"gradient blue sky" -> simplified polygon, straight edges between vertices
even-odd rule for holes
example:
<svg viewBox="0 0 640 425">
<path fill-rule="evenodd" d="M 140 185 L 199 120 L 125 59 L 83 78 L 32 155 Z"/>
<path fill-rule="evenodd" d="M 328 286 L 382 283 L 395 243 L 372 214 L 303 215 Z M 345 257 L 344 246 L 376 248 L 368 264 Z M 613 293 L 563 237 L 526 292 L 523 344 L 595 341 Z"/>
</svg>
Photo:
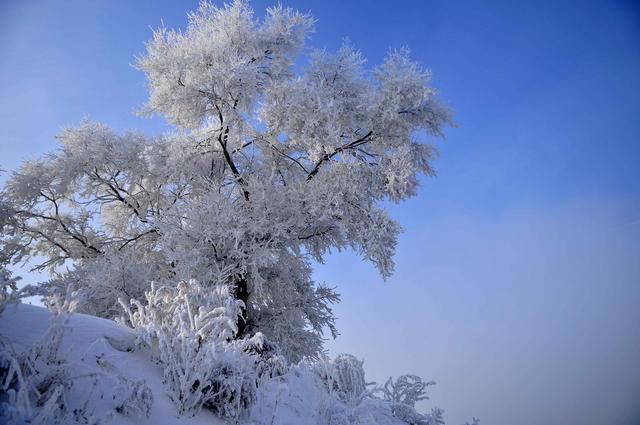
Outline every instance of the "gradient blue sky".
<svg viewBox="0 0 640 425">
<path fill-rule="evenodd" d="M 358 1 L 284 1 L 284 5 L 313 13 L 319 22 L 309 45 L 334 50 L 346 36 L 376 65 L 389 49 L 409 45 L 415 57 L 432 70 L 442 98 L 454 109 L 458 128 L 447 130 L 447 140 L 439 143 L 438 178 L 425 180 L 418 197 L 389 209 L 405 228 L 398 247 L 396 275 L 384 283 L 372 267 L 348 252 L 333 256 L 316 271 L 317 278 L 337 285 L 344 299 L 337 309 L 342 336 L 327 345 L 333 353 L 347 351 L 365 358 L 369 379 L 381 381 L 390 375 L 412 372 L 437 380 L 429 404 L 444 408 L 447 423 L 456 425 L 476 415 L 487 425 L 640 425 L 640 118 L 640 11 L 632 2 Z M 141 119 L 132 114 L 146 99 L 143 75 L 129 66 L 162 18 L 167 27 L 185 27 L 187 11 L 196 7 L 196 1 L 59 1 L 1 0 L 0 11 L 0 167 L 13 170 L 23 160 L 55 149 L 54 135 L 62 128 L 86 117 L 104 122 L 118 130 L 134 128 L 154 135 L 168 129 L 161 119 Z M 253 1 L 257 13 L 271 2 Z"/>
</svg>

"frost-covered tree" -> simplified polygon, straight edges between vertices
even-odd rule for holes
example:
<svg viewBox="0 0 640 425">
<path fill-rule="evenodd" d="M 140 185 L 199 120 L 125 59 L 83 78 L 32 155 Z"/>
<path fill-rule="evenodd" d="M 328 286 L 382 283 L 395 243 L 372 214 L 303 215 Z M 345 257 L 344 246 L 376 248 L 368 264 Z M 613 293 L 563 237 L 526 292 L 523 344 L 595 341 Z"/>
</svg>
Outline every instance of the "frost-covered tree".
<svg viewBox="0 0 640 425">
<path fill-rule="evenodd" d="M 47 285 L 53 290 L 71 287 L 82 296 L 79 310 L 106 317 L 122 315 L 118 298 L 142 301 L 153 280 L 163 287 L 196 278 L 203 285 L 216 286 L 223 278 L 242 307 L 236 335 L 238 339 L 262 331 L 291 361 L 320 353 L 324 328 L 336 334 L 331 306 L 339 297 L 332 289 L 312 281 L 312 261 L 322 261 L 329 251 L 350 248 L 375 265 L 385 279 L 392 273 L 394 251 L 400 227 L 384 210 L 384 201 L 400 202 L 415 194 L 420 174 L 432 175 L 433 148 L 423 142 L 430 136 L 440 136 L 451 118 L 429 85 L 430 74 L 409 58 L 408 50 L 391 51 L 381 65 L 369 69 L 362 55 L 348 43 L 335 54 L 322 51 L 310 52 L 308 61 L 299 59 L 314 20 L 308 15 L 280 7 L 269 8 L 263 19 L 257 19 L 244 0 L 220 7 L 204 2 L 190 17 L 185 32 L 158 29 L 137 64 L 148 80 L 149 98 L 143 113 L 161 115 L 176 128 L 173 133 L 151 138 L 137 133 L 116 134 L 103 125 L 86 121 L 59 134 L 60 148 L 52 154 L 27 162 L 14 172 L 1 192 L 1 205 L 11 219 L 2 223 L 0 263 L 36 261 L 35 268 L 53 273 Z"/>
</svg>

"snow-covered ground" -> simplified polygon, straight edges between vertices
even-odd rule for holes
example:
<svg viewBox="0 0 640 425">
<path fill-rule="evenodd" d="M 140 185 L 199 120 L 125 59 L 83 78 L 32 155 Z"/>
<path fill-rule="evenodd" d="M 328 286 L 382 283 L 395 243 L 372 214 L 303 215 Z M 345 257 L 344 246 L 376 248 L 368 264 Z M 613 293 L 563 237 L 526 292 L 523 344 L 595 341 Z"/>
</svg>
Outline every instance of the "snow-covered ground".
<svg viewBox="0 0 640 425">
<path fill-rule="evenodd" d="M 333 359 L 306 360 L 296 364 L 287 364 L 260 332 L 247 340 L 226 341 L 214 352 L 205 351 L 205 344 L 197 351 L 185 350 L 185 335 L 170 340 L 164 335 L 142 344 L 136 331 L 112 321 L 78 313 L 66 315 L 72 305 L 59 305 L 57 316 L 44 308 L 25 304 L 7 305 L 0 315 L 0 386 L 5 392 L 0 394 L 0 424 L 9 423 L 19 425 L 80 424 L 84 425 L 133 424 L 176 425 L 186 424 L 301 425 L 442 425 L 442 412 L 436 409 L 422 415 L 414 410 L 415 402 L 425 399 L 425 390 L 430 384 L 413 375 L 404 375 L 382 387 L 367 389 L 362 361 L 348 354 L 340 355 Z M 184 409 L 185 404 L 205 393 L 209 394 L 205 408 Z M 168 396 L 168 388 L 173 389 L 173 399 Z M 216 389 L 214 393 L 207 393 L 207 387 Z M 185 414 L 178 416 L 179 406 Z"/>
<path fill-rule="evenodd" d="M 70 329 L 65 334 L 63 346 L 68 352 L 70 362 L 79 373 L 86 374 L 92 373 L 125 376 L 129 379 L 139 381 L 143 379 L 153 392 L 153 402 L 150 415 L 147 423 L 155 425 L 198 425 L 202 424 L 213 425 L 226 423 L 207 410 L 202 410 L 194 417 L 181 417 L 176 414 L 175 406 L 165 394 L 161 369 L 144 350 L 133 350 L 135 336 L 131 330 L 112 321 L 82 314 L 73 314 L 69 321 Z M 0 336 L 7 339 L 17 352 L 26 351 L 39 341 L 49 326 L 51 314 L 46 308 L 23 304 L 7 307 L 0 317 Z M 138 424 L 145 421 L 139 418 L 131 418 L 115 413 L 112 424 Z M 108 409 L 108 400 L 104 400 L 104 406 L 96 406 L 97 412 Z M 109 393 L 112 388 L 103 388 L 105 393 Z M 0 417 L 0 424 L 5 422 Z"/>
</svg>

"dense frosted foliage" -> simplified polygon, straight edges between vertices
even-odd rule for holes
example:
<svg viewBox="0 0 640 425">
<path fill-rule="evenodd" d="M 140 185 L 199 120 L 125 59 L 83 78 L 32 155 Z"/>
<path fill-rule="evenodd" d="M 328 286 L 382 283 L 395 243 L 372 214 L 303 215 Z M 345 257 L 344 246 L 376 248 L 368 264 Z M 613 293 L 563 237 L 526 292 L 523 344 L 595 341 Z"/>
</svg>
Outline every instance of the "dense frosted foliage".
<svg viewBox="0 0 640 425">
<path fill-rule="evenodd" d="M 144 301 L 152 281 L 165 288 L 196 278 L 205 288 L 225 284 L 242 304 L 235 337 L 239 338 L 261 332 L 277 344 L 288 359 L 296 361 L 306 356 L 316 357 L 322 350 L 323 329 L 336 334 L 331 305 L 340 299 L 332 289 L 312 281 L 311 260 L 321 261 L 331 249 L 353 248 L 387 277 L 393 271 L 393 255 L 400 226 L 381 208 L 381 200 L 401 201 L 415 194 L 419 173 L 431 174 L 432 148 L 420 142 L 424 135 L 440 136 L 450 114 L 436 100 L 427 72 L 410 60 L 407 50 L 391 52 L 380 66 L 368 69 L 361 54 L 348 44 L 336 53 L 314 52 L 300 74 L 293 71 L 314 21 L 310 16 L 280 7 L 270 8 L 260 21 L 245 2 L 238 1 L 220 8 L 205 2 L 191 15 L 185 32 L 158 29 L 136 65 L 147 75 L 150 96 L 143 112 L 162 115 L 177 128 L 174 133 L 152 138 L 131 132 L 119 136 L 100 123 L 84 122 L 59 134 L 60 150 L 42 158 L 25 162 L 11 177 L 2 191 L 1 209 L 11 218 L 3 221 L 0 263 L 41 260 L 35 268 L 52 271 L 47 287 L 57 294 L 71 288 L 80 295 L 80 311 L 113 319 L 123 313 L 118 299 Z"/>
</svg>

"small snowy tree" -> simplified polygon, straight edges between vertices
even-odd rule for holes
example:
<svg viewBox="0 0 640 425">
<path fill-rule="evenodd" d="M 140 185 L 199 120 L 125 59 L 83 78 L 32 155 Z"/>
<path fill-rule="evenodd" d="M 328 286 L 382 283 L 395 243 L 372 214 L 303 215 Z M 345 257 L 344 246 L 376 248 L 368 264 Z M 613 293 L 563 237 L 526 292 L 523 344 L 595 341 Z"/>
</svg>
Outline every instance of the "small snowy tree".
<svg viewBox="0 0 640 425">
<path fill-rule="evenodd" d="M 420 174 L 432 175 L 433 148 L 424 143 L 426 136 L 440 136 L 451 118 L 429 85 L 430 74 L 409 58 L 408 50 L 392 51 L 380 66 L 368 68 L 362 55 L 348 43 L 336 53 L 314 52 L 300 73 L 293 67 L 314 24 L 311 16 L 280 7 L 269 8 L 262 20 L 257 19 L 246 2 L 239 0 L 220 8 L 204 1 L 189 17 L 188 27 L 182 33 L 162 28 L 156 31 L 136 65 L 147 77 L 150 96 L 143 113 L 162 115 L 177 131 L 153 138 L 131 132 L 119 136 L 102 124 L 84 122 L 59 134 L 60 148 L 55 153 L 25 163 L 11 176 L 1 193 L 1 205 L 11 218 L 1 225 L 0 261 L 18 262 L 43 259 L 35 268 L 55 273 L 49 286 L 76 289 L 81 298 L 80 311 L 107 317 L 120 316 L 118 298 L 143 301 L 151 280 L 162 286 L 196 278 L 204 287 L 214 287 L 224 269 L 234 298 L 242 302 L 236 339 L 262 332 L 292 361 L 321 353 L 324 328 L 336 335 L 331 305 L 339 300 L 334 290 L 312 281 L 311 261 L 322 261 L 331 250 L 350 248 L 375 265 L 385 279 L 393 272 L 393 255 L 400 227 L 382 208 L 385 201 L 400 202 L 415 194 Z"/>
</svg>

